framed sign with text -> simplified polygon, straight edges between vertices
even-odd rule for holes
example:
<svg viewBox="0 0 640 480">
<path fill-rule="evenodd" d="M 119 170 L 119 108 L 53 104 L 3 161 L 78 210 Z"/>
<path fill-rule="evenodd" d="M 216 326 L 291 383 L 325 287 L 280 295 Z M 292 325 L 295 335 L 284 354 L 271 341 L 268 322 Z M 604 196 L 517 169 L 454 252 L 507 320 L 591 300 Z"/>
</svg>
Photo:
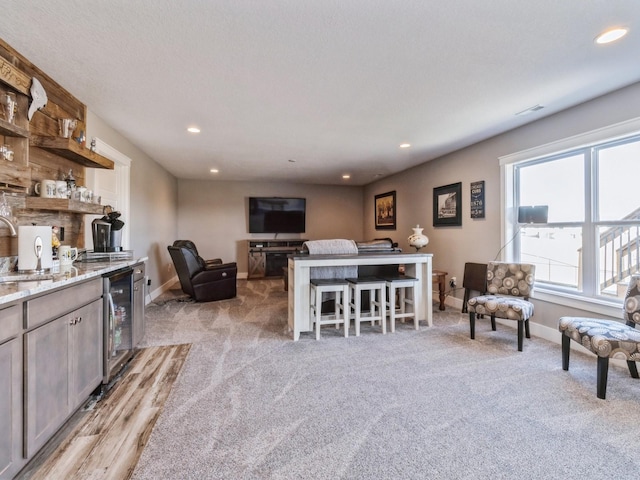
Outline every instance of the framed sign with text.
<svg viewBox="0 0 640 480">
<path fill-rule="evenodd" d="M 485 181 L 478 181 L 470 183 L 470 212 L 471 218 L 485 218 Z"/>
</svg>

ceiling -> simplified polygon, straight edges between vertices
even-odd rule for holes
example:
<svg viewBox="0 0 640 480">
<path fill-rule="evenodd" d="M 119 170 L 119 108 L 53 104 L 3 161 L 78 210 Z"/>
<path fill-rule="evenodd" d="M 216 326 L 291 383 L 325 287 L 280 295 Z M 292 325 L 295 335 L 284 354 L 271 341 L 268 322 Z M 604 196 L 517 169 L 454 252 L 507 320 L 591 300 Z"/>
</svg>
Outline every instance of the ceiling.
<svg viewBox="0 0 640 480">
<path fill-rule="evenodd" d="M 189 1 L 161 0 L 32 0 L 4 2 L 0 19 L 0 36 L 84 103 L 89 109 L 178 178 L 230 180 L 274 180 L 320 184 L 363 185 L 640 80 L 640 0 L 493 0 L 487 3 L 474 0 L 231 0 Z M 599 47 L 593 38 L 608 27 L 629 26 L 630 33 L 617 43 Z M 514 114 L 538 104 L 545 108 L 529 115 Z M 198 135 L 185 130 L 194 124 L 202 130 Z M 413 145 L 405 150 L 398 147 L 404 141 Z"/>
</svg>

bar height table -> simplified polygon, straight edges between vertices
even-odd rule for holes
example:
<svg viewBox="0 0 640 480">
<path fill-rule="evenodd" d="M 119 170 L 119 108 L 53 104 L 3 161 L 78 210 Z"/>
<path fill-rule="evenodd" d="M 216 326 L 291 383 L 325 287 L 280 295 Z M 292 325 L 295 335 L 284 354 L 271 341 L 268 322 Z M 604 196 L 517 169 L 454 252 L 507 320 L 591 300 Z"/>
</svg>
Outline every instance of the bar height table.
<svg viewBox="0 0 640 480">
<path fill-rule="evenodd" d="M 312 267 L 350 266 L 369 265 L 404 265 L 406 274 L 416 278 L 417 282 L 415 286 L 414 299 L 417 318 L 421 321 L 426 321 L 428 326 L 432 326 L 432 254 L 420 253 L 389 253 L 377 254 L 372 253 L 352 255 L 319 255 L 297 254 L 288 256 L 288 325 L 295 341 L 299 340 L 300 332 L 308 332 L 313 330 L 313 319 L 309 316 L 310 294 L 310 276 Z"/>
</svg>

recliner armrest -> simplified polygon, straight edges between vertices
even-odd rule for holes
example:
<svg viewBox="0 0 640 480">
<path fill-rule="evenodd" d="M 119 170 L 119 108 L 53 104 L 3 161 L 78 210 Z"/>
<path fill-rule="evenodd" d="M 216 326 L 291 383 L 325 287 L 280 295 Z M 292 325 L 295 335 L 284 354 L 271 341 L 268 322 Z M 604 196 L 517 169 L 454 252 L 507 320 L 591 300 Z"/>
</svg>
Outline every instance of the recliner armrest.
<svg viewBox="0 0 640 480">
<path fill-rule="evenodd" d="M 223 264 L 223 263 L 222 259 L 218 258 L 213 259 L 205 260 L 205 264 L 207 267 L 211 265 L 219 265 Z"/>
<path fill-rule="evenodd" d="M 192 284 L 200 284 L 223 280 L 236 277 L 237 273 L 237 266 L 235 262 L 225 264 L 213 265 L 209 266 L 205 269 L 195 274 L 191 279 Z"/>
</svg>

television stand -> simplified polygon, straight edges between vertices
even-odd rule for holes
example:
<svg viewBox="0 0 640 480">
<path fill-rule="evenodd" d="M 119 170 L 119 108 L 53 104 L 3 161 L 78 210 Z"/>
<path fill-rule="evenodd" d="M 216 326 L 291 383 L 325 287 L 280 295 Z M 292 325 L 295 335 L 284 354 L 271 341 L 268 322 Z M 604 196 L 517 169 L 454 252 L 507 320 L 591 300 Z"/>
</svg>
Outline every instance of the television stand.
<svg viewBox="0 0 640 480">
<path fill-rule="evenodd" d="M 287 267 L 288 255 L 300 252 L 305 239 L 291 239 L 287 240 L 248 240 L 248 279 L 264 278 L 271 277 L 283 277 L 283 267 Z"/>
</svg>

